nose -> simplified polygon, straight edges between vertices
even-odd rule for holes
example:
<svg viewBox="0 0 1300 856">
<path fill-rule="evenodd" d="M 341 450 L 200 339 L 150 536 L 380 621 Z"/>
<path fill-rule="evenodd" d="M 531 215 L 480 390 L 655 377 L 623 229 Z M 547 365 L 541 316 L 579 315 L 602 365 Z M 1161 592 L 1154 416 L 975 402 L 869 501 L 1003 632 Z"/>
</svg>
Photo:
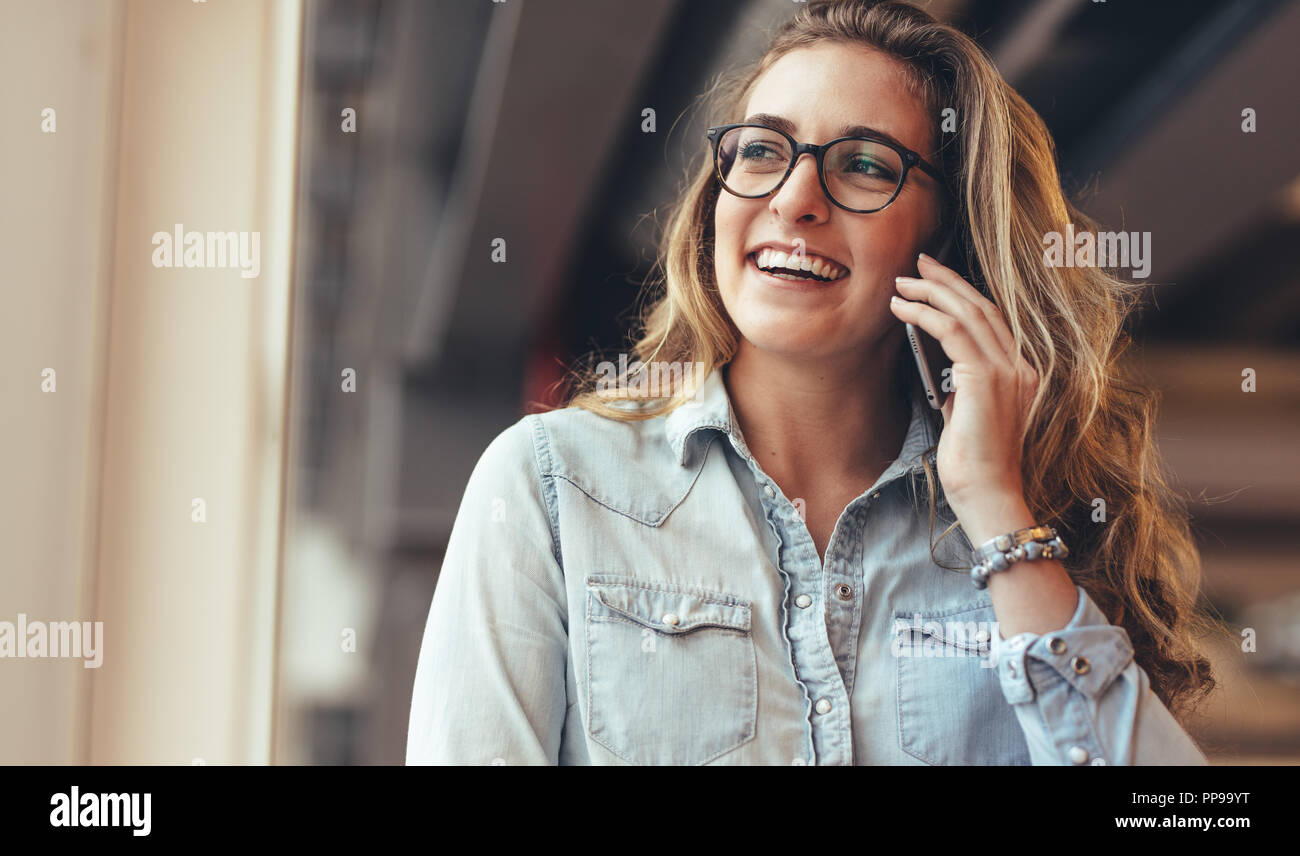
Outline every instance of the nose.
<svg viewBox="0 0 1300 856">
<path fill-rule="evenodd" d="M 831 203 L 822 188 L 818 177 L 816 159 L 812 154 L 804 152 L 798 159 L 793 169 L 781 187 L 770 200 L 770 209 L 779 217 L 790 222 L 803 221 L 822 222 L 829 216 Z"/>
</svg>

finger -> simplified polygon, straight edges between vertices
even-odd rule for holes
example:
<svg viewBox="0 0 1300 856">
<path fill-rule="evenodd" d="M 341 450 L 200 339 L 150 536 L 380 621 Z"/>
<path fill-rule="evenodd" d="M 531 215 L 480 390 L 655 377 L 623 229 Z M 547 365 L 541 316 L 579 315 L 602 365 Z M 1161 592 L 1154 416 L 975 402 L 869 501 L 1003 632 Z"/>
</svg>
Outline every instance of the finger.
<svg viewBox="0 0 1300 856">
<path fill-rule="evenodd" d="M 922 301 L 959 321 L 982 350 L 987 361 L 1010 365 L 1012 360 L 992 329 L 989 320 L 976 306 L 959 296 L 951 286 L 928 279 L 897 278 L 896 285 L 903 297 L 912 301 Z"/>
<path fill-rule="evenodd" d="M 948 284 L 977 307 L 985 316 L 998 339 L 1002 351 L 1010 357 L 1014 350 L 1014 338 L 1006 323 L 1005 317 L 997 305 L 953 270 L 922 252 L 918 258 L 918 270 L 923 278 L 935 280 Z"/>
<path fill-rule="evenodd" d="M 907 300 L 901 297 L 895 297 L 890 304 L 891 309 L 900 320 L 916 325 L 935 338 L 952 363 L 963 362 L 980 365 L 987 360 L 983 350 L 973 339 L 963 324 L 956 319 L 923 302 Z"/>
</svg>

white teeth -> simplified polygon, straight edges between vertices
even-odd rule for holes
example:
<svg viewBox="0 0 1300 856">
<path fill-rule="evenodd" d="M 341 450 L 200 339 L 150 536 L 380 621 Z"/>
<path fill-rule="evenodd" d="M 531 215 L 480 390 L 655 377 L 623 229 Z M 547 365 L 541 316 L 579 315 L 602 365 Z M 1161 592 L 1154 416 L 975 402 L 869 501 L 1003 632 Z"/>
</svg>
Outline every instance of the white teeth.
<svg viewBox="0 0 1300 856">
<path fill-rule="evenodd" d="M 805 255 L 800 258 L 766 246 L 755 253 L 754 258 L 756 266 L 763 268 L 783 267 L 803 270 L 832 281 L 842 278 L 847 273 L 846 269 L 828 260 L 815 256 Z M 784 278 L 795 279 L 802 278 L 785 274 Z M 783 276 L 782 274 L 772 273 L 776 276 Z"/>
</svg>

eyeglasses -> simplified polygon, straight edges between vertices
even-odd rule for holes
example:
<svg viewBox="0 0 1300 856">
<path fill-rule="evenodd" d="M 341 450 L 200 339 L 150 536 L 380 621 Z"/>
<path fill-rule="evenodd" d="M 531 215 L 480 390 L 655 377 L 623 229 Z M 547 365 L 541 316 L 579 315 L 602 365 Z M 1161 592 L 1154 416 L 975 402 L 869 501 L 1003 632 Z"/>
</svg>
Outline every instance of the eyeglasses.
<svg viewBox="0 0 1300 856">
<path fill-rule="evenodd" d="M 774 194 L 790 176 L 799 157 L 806 153 L 814 156 L 821 185 L 829 199 L 840 208 L 855 213 L 874 213 L 887 207 L 898 195 L 910 169 L 914 166 L 931 176 L 947 191 L 943 174 L 914 151 L 884 140 L 866 137 L 842 137 L 821 145 L 797 142 L 783 131 L 757 124 L 730 124 L 707 129 L 707 137 L 712 142 L 715 171 L 724 189 L 737 197 L 760 198 Z"/>
</svg>

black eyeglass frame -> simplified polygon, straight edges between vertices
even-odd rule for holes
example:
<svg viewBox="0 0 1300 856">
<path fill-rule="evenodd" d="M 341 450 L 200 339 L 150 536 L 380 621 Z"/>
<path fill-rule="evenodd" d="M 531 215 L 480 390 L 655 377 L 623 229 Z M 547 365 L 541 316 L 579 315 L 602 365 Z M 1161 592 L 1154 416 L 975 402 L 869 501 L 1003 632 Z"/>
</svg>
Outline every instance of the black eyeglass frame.
<svg viewBox="0 0 1300 856">
<path fill-rule="evenodd" d="M 768 197 L 778 192 L 791 175 L 800 157 L 805 153 L 813 155 L 820 184 L 827 198 L 838 207 L 852 213 L 876 213 L 888 207 L 898 196 L 912 167 L 917 167 L 936 181 L 946 196 L 951 196 L 946 180 L 941 171 L 929 163 L 914 151 L 880 138 L 859 136 L 839 137 L 821 145 L 799 142 L 782 130 L 758 123 L 734 123 L 709 128 L 706 133 L 713 150 L 713 170 L 723 189 L 737 197 L 753 199 Z M 847 140 L 862 140 L 885 146 L 899 154 L 902 160 L 902 171 L 893 193 L 883 205 L 872 209 L 856 209 L 848 207 L 835 198 L 827 185 L 824 173 L 824 154 L 830 147 Z M 779 134 L 788 140 L 791 147 L 791 157 L 784 175 L 770 191 L 761 194 L 749 195 L 738 193 L 728 187 L 720 169 L 719 154 L 720 141 L 729 131 L 742 127 L 759 128 Z"/>
</svg>

